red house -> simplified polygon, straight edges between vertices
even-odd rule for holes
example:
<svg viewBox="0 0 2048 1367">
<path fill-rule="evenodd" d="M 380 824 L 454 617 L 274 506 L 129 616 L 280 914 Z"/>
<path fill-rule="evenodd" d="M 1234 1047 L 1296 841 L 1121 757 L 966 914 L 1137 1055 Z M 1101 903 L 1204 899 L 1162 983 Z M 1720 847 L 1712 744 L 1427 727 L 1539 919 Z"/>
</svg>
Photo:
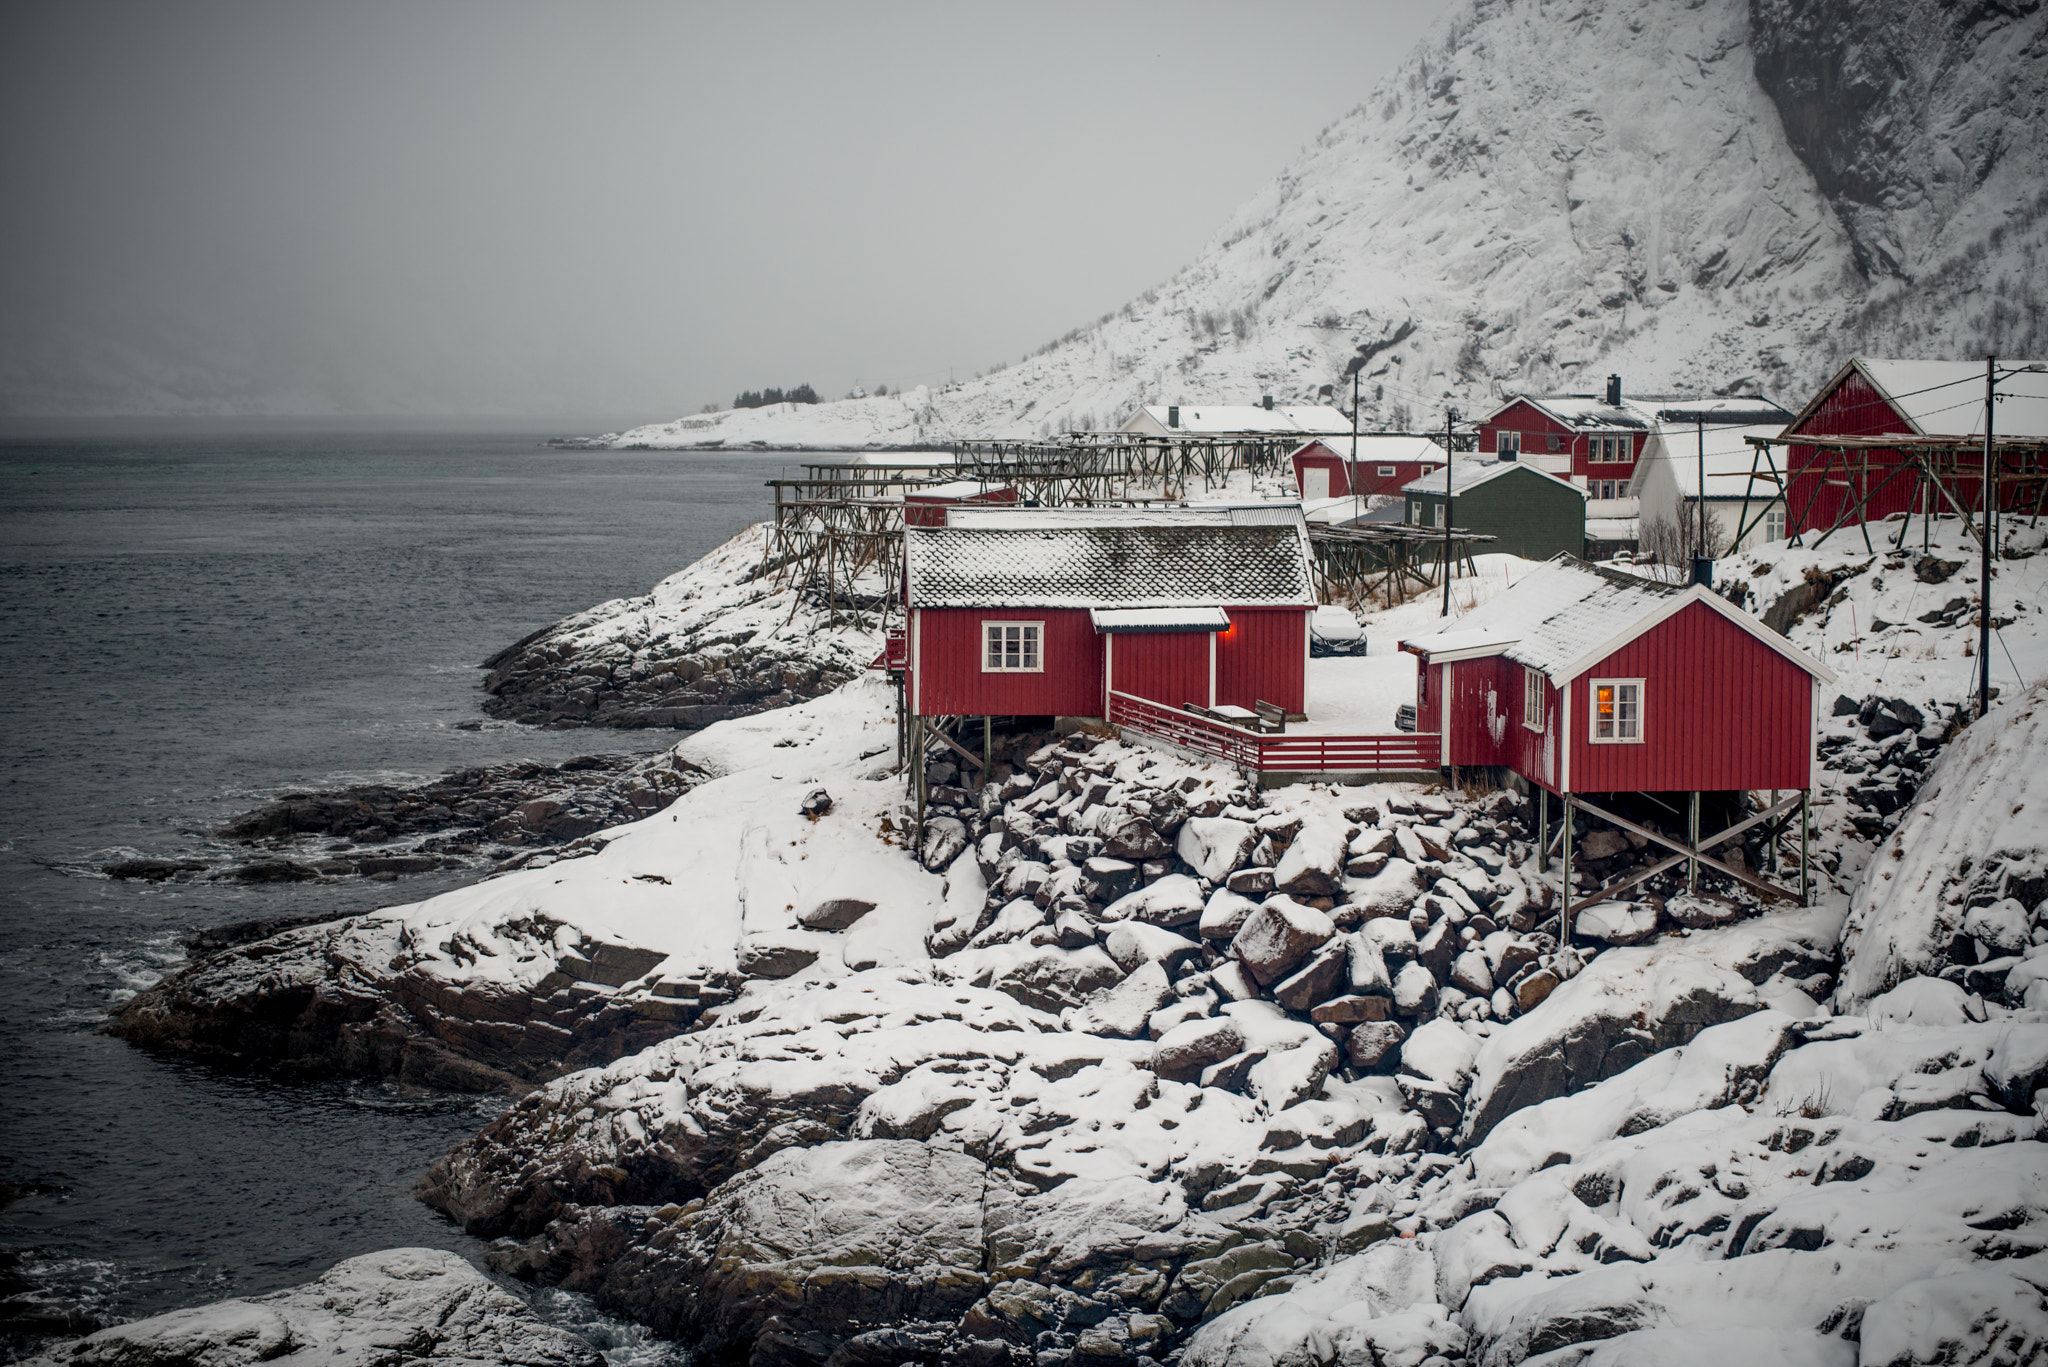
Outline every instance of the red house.
<svg viewBox="0 0 2048 1367">
<path fill-rule="evenodd" d="M 1479 454 L 1525 461 L 1546 472 L 1566 477 L 1596 498 L 1622 497 L 1653 425 L 1649 415 L 1622 400 L 1619 376 L 1610 376 L 1606 396 L 1578 395 L 1516 396 L 1479 422 Z"/>
<path fill-rule="evenodd" d="M 1009 505 L 1018 502 L 1017 490 L 1007 487 L 991 487 L 974 480 L 958 480 L 913 488 L 904 493 L 904 521 L 906 525 L 943 526 L 948 522 L 948 508 L 963 505 Z"/>
<path fill-rule="evenodd" d="M 1404 485 L 1430 471 L 1440 471 L 1444 463 L 1443 448 L 1427 437 L 1377 433 L 1357 435 L 1355 461 L 1352 457 L 1353 438 L 1337 437 L 1309 441 L 1294 451 L 1291 458 L 1297 490 L 1306 503 L 1329 497 L 1398 495 Z"/>
<path fill-rule="evenodd" d="M 1559 555 L 1440 635 L 1400 643 L 1418 657 L 1417 730 L 1441 732 L 1443 766 L 1499 766 L 1554 794 L 1633 792 L 1673 793 L 1811 789 L 1819 689 L 1834 677 L 1821 663 L 1704 587 L 1656 583 Z"/>
<path fill-rule="evenodd" d="M 1784 434 L 1838 437 L 1955 436 L 1980 443 L 1984 429 L 1985 371 L 1981 362 L 1855 359 L 1847 362 L 1786 427 Z M 1900 512 L 1953 513 L 1956 505 L 1975 513 L 1982 507 L 1981 450 L 1940 454 L 1940 488 L 1931 488 L 1907 455 L 1890 447 L 1837 450 L 1794 444 L 1786 453 L 1788 529 L 1796 533 L 1828 528 L 1850 521 L 1875 521 Z M 2023 371 L 2030 362 L 2015 362 L 2001 368 L 2023 372 L 2001 376 L 1994 438 L 2001 440 L 2048 439 L 2048 376 Z M 1999 486 L 2000 501 L 2006 510 L 2032 511 L 2039 487 L 2016 482 Z M 2038 457 L 2002 456 L 2012 473 L 2037 473 Z"/>
<path fill-rule="evenodd" d="M 1295 715 L 1304 711 L 1309 614 L 1315 605 L 1307 534 L 1297 507 L 1159 511 L 1057 509 L 975 512 L 974 525 L 906 526 L 907 709 L 913 716 L 1107 716 L 1111 690 L 1169 707 L 1274 704 Z"/>
</svg>

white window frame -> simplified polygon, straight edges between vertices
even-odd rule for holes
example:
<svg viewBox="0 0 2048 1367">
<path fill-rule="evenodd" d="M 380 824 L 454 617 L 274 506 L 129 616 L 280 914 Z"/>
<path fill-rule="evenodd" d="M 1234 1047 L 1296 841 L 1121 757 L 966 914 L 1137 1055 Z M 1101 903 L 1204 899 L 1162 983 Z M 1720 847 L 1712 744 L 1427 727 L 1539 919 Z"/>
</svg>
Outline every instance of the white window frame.
<svg viewBox="0 0 2048 1367">
<path fill-rule="evenodd" d="M 1445 516 L 1446 506 L 1444 502 L 1439 501 L 1433 505 L 1433 527 L 1442 528 L 1445 524 Z"/>
<path fill-rule="evenodd" d="M 1523 665 L 1523 678 L 1522 725 L 1538 733 L 1545 731 L 1545 676 L 1539 671 Z"/>
<path fill-rule="evenodd" d="M 1518 430 L 1499 429 L 1496 433 L 1496 456 L 1505 459 L 1511 454 L 1518 456 L 1522 449 L 1522 433 Z"/>
<path fill-rule="evenodd" d="M 1398 467 L 1391 465 L 1381 465 L 1377 467 L 1377 476 L 1380 478 L 1389 478 L 1398 474 Z"/>
<path fill-rule="evenodd" d="M 1645 717 L 1644 706 L 1645 680 L 1641 678 L 1597 678 L 1589 680 L 1588 741 L 1594 744 L 1644 744 Z M 1603 687 L 1616 687 L 1616 735 L 1600 736 L 1600 692 Z M 1628 701 L 1622 693 L 1622 689 L 1632 689 L 1634 694 L 1633 734 L 1619 734 L 1625 719 L 1622 710 Z"/>
<path fill-rule="evenodd" d="M 985 620 L 982 624 L 981 673 L 1044 673 L 1043 620 Z M 1012 629 L 1018 630 L 1016 655 L 1020 664 L 992 663 L 999 653 L 991 650 L 991 638 L 994 633 Z M 1006 648 L 999 654 L 1006 657 L 1011 653 Z M 1031 648 L 1027 651 L 1024 647 L 1028 641 Z M 1021 663 L 1028 658 L 1031 663 Z"/>
<path fill-rule="evenodd" d="M 1782 506 L 1767 508 L 1762 519 L 1763 539 L 1767 541 L 1777 541 L 1785 539 L 1786 512 Z"/>
</svg>

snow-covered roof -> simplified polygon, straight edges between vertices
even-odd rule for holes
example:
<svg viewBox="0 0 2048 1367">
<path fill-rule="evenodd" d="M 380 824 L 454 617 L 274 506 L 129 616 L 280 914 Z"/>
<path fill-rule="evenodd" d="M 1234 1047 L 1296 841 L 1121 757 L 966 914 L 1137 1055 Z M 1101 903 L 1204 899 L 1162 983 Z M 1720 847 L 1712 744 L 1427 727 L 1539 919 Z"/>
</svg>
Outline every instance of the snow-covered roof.
<svg viewBox="0 0 2048 1367">
<path fill-rule="evenodd" d="M 1408 434 L 1384 433 L 1359 433 L 1357 439 L 1357 464 L 1419 462 L 1441 466 L 1445 459 L 1443 447 L 1430 438 Z M 1319 443 L 1342 460 L 1350 459 L 1353 438 L 1347 434 L 1320 437 L 1305 443 L 1292 454 L 1298 455 L 1308 447 Z"/>
<path fill-rule="evenodd" d="M 1568 481 L 1541 470 L 1526 462 L 1498 460 L 1457 460 L 1450 467 L 1451 491 L 1454 497 L 1516 470 L 1521 470 L 1540 479 L 1549 480 L 1573 491 L 1583 499 L 1587 492 Z M 1442 495 L 1446 478 L 1440 470 L 1420 477 L 1403 485 L 1403 493 Z"/>
<path fill-rule="evenodd" d="M 904 550 L 912 607 L 1066 607 L 1313 606 L 1315 600 L 1306 532 L 1296 509 L 1296 521 L 1239 527 L 1200 517 L 1174 523 L 906 528 Z"/>
<path fill-rule="evenodd" d="M 1602 541 L 1626 541 L 1638 539 L 1638 519 L 1633 517 L 1617 517 L 1613 518 L 1587 518 L 1585 525 L 1585 535 L 1588 539 Z"/>
<path fill-rule="evenodd" d="M 1784 423 L 1758 426 L 1697 428 L 1689 423 L 1682 425 L 1659 425 L 1656 444 L 1638 464 L 1631 487 L 1637 487 L 1653 461 L 1666 462 L 1682 499 L 1699 498 L 1701 457 L 1700 450 L 1703 438 L 1707 499 L 1743 499 L 1756 456 L 1745 437 L 1776 437 L 1783 429 Z M 1775 488 L 1759 480 L 1751 496 L 1752 501 L 1767 502 L 1777 496 Z M 1768 476 L 1770 465 L 1757 463 L 1754 467 Z"/>
<path fill-rule="evenodd" d="M 948 521 L 951 526 L 995 529 L 1012 528 L 1209 525 L 1214 526 L 1273 525 L 1299 526 L 1302 522 L 1302 506 L 1292 500 L 1237 504 L 1224 503 L 1169 507 L 1090 507 L 1086 506 L 1030 507 L 1009 504 L 963 505 L 948 510 Z"/>
<path fill-rule="evenodd" d="M 1851 370 L 1857 370 L 1907 418 L 1914 433 L 1925 435 L 1962 435 L 1983 433 L 1985 372 L 1982 362 L 1860 358 L 1848 362 L 1799 414 L 1794 422 L 1804 421 Z M 2048 362 L 2017 360 L 1999 362 L 1994 437 L 2048 438 Z M 2029 366 L 2042 366 L 2042 371 L 2028 371 Z"/>
<path fill-rule="evenodd" d="M 1792 414 L 1770 399 L 1757 395 L 1694 395 L 1667 393 L 1625 395 L 1619 405 L 1608 404 L 1602 395 L 1512 395 L 1482 422 L 1489 423 L 1516 403 L 1528 403 L 1570 429 L 1588 430 L 1620 428 L 1642 430 L 1661 422 L 1774 423 L 1780 428 L 1792 419 Z"/>
<path fill-rule="evenodd" d="M 1336 408 L 1325 405 L 1264 407 L 1260 405 L 1182 405 L 1178 405 L 1178 425 L 1172 429 L 1193 435 L 1310 433 L 1317 434 L 1342 434 L 1349 438 L 1353 421 Z M 1145 405 L 1140 411 L 1162 427 L 1168 426 L 1169 411 L 1167 405 Z"/>
<path fill-rule="evenodd" d="M 1133 633 L 1201 631 L 1225 631 L 1230 625 L 1228 615 L 1219 607 L 1170 607 L 1166 608 L 1139 608 L 1093 609 L 1090 614 L 1092 624 L 1099 633 Z"/>
<path fill-rule="evenodd" d="M 1703 603 L 1824 682 L 1835 677 L 1824 665 L 1701 585 L 1681 586 L 1644 579 L 1560 554 L 1463 618 L 1453 630 L 1401 643 L 1401 647 L 1430 657 L 1432 663 L 1499 654 L 1547 675 L 1558 688 L 1620 647 L 1695 602 Z"/>
<path fill-rule="evenodd" d="M 906 488 L 902 495 L 907 499 L 931 499 L 935 498 L 956 499 L 1010 494 L 1008 486 L 964 479 Z"/>
</svg>

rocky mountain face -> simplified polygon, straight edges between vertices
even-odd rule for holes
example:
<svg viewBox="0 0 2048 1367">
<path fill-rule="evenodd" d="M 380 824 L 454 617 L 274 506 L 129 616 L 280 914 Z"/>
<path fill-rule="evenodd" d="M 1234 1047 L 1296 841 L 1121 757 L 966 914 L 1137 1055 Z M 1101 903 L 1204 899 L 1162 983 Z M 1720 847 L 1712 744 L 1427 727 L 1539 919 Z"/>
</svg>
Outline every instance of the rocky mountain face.
<svg viewBox="0 0 2048 1367">
<path fill-rule="evenodd" d="M 893 399 L 730 414 L 626 435 L 651 445 L 801 441 L 810 427 L 879 442 L 1111 427 L 1142 402 L 1307 400 L 1358 375 L 1367 423 L 1405 428 L 1438 420 L 1447 394 L 1469 411 L 1512 389 L 1596 389 L 1610 371 L 1636 389 L 1761 389 L 1796 404 L 1851 354 L 2034 355 L 2048 338 L 2037 281 L 2048 227 L 2048 21 L 2037 4 L 1756 0 L 1482 0 L 1466 5 L 1224 226 L 1201 256 L 1162 285 L 1012 367 L 909 406 Z"/>
</svg>

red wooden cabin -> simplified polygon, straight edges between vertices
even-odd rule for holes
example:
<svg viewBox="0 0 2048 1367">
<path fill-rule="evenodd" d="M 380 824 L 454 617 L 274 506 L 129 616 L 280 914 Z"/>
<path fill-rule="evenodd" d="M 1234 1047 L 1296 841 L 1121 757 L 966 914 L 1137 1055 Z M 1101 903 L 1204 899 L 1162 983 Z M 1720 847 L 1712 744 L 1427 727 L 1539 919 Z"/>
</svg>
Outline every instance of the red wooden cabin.
<svg viewBox="0 0 2048 1367">
<path fill-rule="evenodd" d="M 1440 471 L 1444 463 L 1442 448 L 1426 437 L 1373 433 L 1356 437 L 1357 459 L 1351 459 L 1352 439 L 1341 437 L 1311 440 L 1294 451 L 1291 457 L 1297 489 L 1305 502 L 1327 497 L 1398 495 L 1402 486 L 1432 470 Z"/>
<path fill-rule="evenodd" d="M 1959 436 L 1982 442 L 1986 378 L 1982 362 L 1855 359 L 1844 365 L 1784 430 L 1787 437 Z M 1975 515 L 1982 507 L 1981 451 L 1941 453 L 1939 488 L 1930 488 L 1908 455 L 1891 448 L 1836 450 L 1793 444 L 1785 452 L 1788 530 L 1801 533 L 1856 522 L 1881 520 L 1898 512 L 1953 514 L 1958 506 Z M 2048 438 L 2048 376 L 2024 373 L 2001 376 L 1994 439 Z M 2000 502 L 2007 511 L 2033 511 L 2041 486 L 2016 480 L 1999 486 Z M 2034 474 L 2041 468 L 2036 456 L 2002 456 L 2008 474 Z"/>
<path fill-rule="evenodd" d="M 1625 488 L 1653 426 L 1647 414 L 1621 399 L 1618 377 L 1611 377 L 1607 396 L 1577 395 L 1516 396 L 1479 422 L 1479 454 L 1524 461 L 1592 490 L 1602 490 L 1610 480 Z"/>
<path fill-rule="evenodd" d="M 943 526 L 948 524 L 948 508 L 963 505 L 1010 505 L 1019 502 L 1017 491 L 1009 487 L 990 487 L 978 481 L 958 480 L 910 489 L 904 493 L 904 521 L 906 525 Z"/>
<path fill-rule="evenodd" d="M 1821 663 L 1704 587 L 1654 583 L 1560 555 L 1441 634 L 1400 644 L 1418 657 L 1417 730 L 1441 732 L 1443 766 L 1502 766 L 1551 793 L 1810 790 L 1820 687 L 1834 677 Z"/>
<path fill-rule="evenodd" d="M 1048 510 L 977 511 L 974 526 L 906 527 L 907 709 L 913 716 L 1107 716 L 1111 690 L 1174 708 L 1268 702 L 1297 715 L 1304 710 L 1308 616 L 1315 604 L 1306 531 L 1297 507 L 1161 512 Z"/>
</svg>

